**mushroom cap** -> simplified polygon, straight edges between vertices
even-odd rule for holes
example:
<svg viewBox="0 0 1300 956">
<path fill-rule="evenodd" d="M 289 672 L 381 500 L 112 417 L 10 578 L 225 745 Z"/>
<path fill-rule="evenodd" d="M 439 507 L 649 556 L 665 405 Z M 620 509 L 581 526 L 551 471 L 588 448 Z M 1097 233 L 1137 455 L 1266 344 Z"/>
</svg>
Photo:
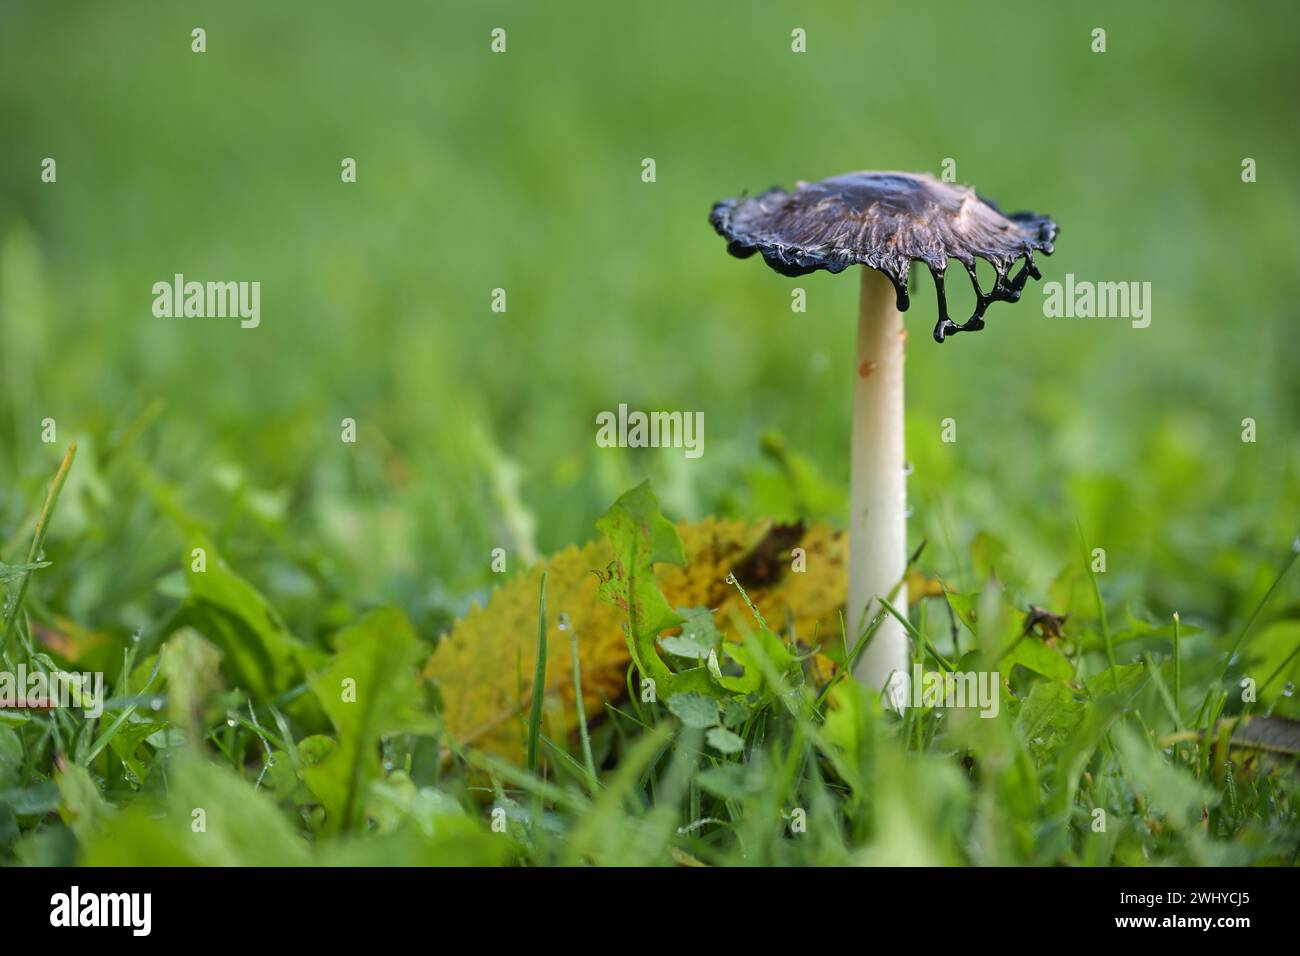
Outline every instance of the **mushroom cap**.
<svg viewBox="0 0 1300 956">
<path fill-rule="evenodd" d="M 1007 279 L 1015 260 L 1024 258 L 1028 275 L 1039 276 L 1031 258 L 1036 250 L 1050 255 L 1059 226 L 1048 217 L 1027 211 L 1004 215 L 993 201 L 982 198 L 972 188 L 942 182 L 925 173 L 862 171 L 834 177 L 813 184 L 799 183 L 792 194 L 777 186 L 757 196 L 724 200 L 714 204 L 709 221 L 727 241 L 730 254 L 745 259 L 760 251 L 769 266 L 785 276 L 799 276 L 823 269 L 835 274 L 856 263 L 875 268 L 891 279 L 897 291 L 900 311 L 908 308 L 907 275 L 911 260 L 922 261 L 937 278 L 942 276 L 950 258 L 960 261 L 973 276 L 976 257 L 988 260 L 999 275 L 996 287 L 988 294 L 977 291 L 982 299 L 1015 301 L 1024 278 Z M 946 307 L 941 303 L 941 323 L 946 321 Z"/>
</svg>

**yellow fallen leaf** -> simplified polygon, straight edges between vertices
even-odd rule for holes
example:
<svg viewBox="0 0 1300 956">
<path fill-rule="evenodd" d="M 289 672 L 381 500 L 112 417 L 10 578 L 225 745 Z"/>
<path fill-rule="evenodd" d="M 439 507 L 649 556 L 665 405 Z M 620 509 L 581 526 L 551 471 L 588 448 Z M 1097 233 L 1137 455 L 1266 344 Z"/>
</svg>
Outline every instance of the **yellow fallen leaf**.
<svg viewBox="0 0 1300 956">
<path fill-rule="evenodd" d="M 910 604 L 914 604 L 925 598 L 942 598 L 946 593 L 942 582 L 939 578 L 926 575 L 913 566 L 908 570 L 907 579 L 908 598 Z"/>
<path fill-rule="evenodd" d="M 597 598 L 598 580 L 593 570 L 605 568 L 613 558 L 608 543 L 601 540 L 563 551 L 536 564 L 495 591 L 485 607 L 475 607 L 443 638 L 424 670 L 440 686 L 446 727 L 456 740 L 518 760 L 523 752 L 523 724 L 531 699 L 537 639 L 538 600 L 542 573 L 547 572 L 548 653 L 543 710 L 546 735 L 561 741 L 577 729 L 570 647 L 566 635 L 556 628 L 561 614 L 566 614 L 578 640 L 585 710 L 590 720 L 602 712 L 602 693 L 609 701 L 624 697 L 629 656 L 621 611 Z M 847 541 L 843 534 L 824 525 L 807 528 L 763 522 L 708 519 L 678 525 L 688 566 L 658 565 L 656 579 L 673 608 L 710 607 L 721 630 L 736 637 L 733 614 L 752 624 L 752 618 L 737 589 L 725 580 L 732 571 L 773 629 L 783 630 L 790 615 L 800 642 L 828 646 L 840 642 L 839 614 L 847 589 Z M 804 571 L 793 570 L 791 552 L 796 547 L 804 549 Z"/>
</svg>

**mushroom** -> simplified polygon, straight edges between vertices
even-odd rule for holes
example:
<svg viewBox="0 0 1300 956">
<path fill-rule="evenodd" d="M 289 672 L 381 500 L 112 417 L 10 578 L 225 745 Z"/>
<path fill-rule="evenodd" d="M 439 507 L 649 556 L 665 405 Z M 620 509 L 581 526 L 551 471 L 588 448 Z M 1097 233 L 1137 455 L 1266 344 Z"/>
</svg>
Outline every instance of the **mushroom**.
<svg viewBox="0 0 1300 956">
<path fill-rule="evenodd" d="M 907 568 L 903 364 L 906 335 L 901 314 L 909 308 L 908 275 L 912 260 L 923 262 L 934 278 L 939 314 L 932 334 L 939 344 L 954 333 L 983 329 L 985 309 L 994 301 L 1017 302 L 1028 278 L 1042 278 L 1033 258 L 1036 251 L 1051 255 L 1058 226 L 1050 218 L 1027 211 L 1008 215 L 970 188 L 941 182 L 925 173 L 863 171 L 798 185 L 793 193 L 775 187 L 757 196 L 724 200 L 714 204 L 709 221 L 728 242 L 728 253 L 741 259 L 760 253 L 771 268 L 791 278 L 824 269 L 834 275 L 857 263 L 866 266 L 861 277 L 852 439 L 849 591 L 846 618 L 850 636 L 860 635 L 882 608 L 878 600 L 894 594 L 893 607 L 905 614 Z M 854 676 L 867 685 L 881 690 L 890 704 L 901 711 L 908 697 L 908 639 L 902 622 L 887 614 L 857 664 Z M 948 317 L 944 276 L 950 257 L 963 264 L 977 295 L 974 313 L 960 326 Z M 976 258 L 986 259 L 997 272 L 992 290 L 982 291 L 976 271 Z M 1012 267 L 1023 257 L 1023 263 L 1012 278 Z"/>
</svg>

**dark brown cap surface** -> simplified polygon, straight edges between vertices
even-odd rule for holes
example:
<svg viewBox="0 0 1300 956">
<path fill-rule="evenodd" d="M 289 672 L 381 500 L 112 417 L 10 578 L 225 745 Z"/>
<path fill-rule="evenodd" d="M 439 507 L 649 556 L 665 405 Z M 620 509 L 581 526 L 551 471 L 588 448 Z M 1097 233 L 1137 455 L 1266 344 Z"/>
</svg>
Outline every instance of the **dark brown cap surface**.
<svg viewBox="0 0 1300 956">
<path fill-rule="evenodd" d="M 1041 277 L 1032 260 L 1035 251 L 1051 254 L 1058 227 L 1050 218 L 1029 212 L 1003 214 L 994 203 L 978 196 L 972 188 L 943 183 L 926 173 L 858 172 L 798 186 L 792 194 L 776 187 L 756 197 L 724 200 L 715 204 L 709 220 L 728 241 L 728 252 L 742 259 L 760 252 L 768 265 L 785 276 L 799 276 L 823 269 L 835 274 L 856 263 L 880 270 L 894 283 L 901 312 L 908 308 L 907 276 L 911 260 L 924 262 L 935 278 L 940 314 L 934 337 L 939 341 L 952 332 L 982 328 L 984 311 L 992 301 L 1017 301 L 1027 277 Z M 972 279 L 978 300 L 975 314 L 961 327 L 948 319 L 943 278 L 950 258 L 961 262 Z M 981 292 L 974 269 L 977 257 L 992 263 L 998 277 L 991 292 Z M 1023 257 L 1025 263 L 1014 279 L 1009 276 L 1014 263 Z"/>
</svg>

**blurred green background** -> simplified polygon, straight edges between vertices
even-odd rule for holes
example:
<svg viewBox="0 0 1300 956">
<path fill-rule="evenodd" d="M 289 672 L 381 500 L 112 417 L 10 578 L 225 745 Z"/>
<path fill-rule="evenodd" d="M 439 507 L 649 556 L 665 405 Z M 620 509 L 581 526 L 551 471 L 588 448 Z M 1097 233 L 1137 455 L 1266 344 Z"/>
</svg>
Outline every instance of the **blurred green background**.
<svg viewBox="0 0 1300 956">
<path fill-rule="evenodd" d="M 986 332 L 933 344 L 934 291 L 926 278 L 909 313 L 908 434 L 915 541 L 928 540 L 925 569 L 971 587 L 970 544 L 981 531 L 1002 541 L 1001 571 L 1033 596 L 1080 553 L 1078 530 L 1107 552 L 1106 598 L 1225 629 L 1258 600 L 1300 525 L 1300 347 L 1297 343 L 1296 6 L 1102 3 L 1087 11 L 1016 2 L 986 12 L 971 4 L 457 3 L 48 3 L 5 1 L 0 14 L 0 536 L 6 560 L 20 558 L 40 496 L 68 440 L 80 442 L 78 463 L 50 539 L 38 597 L 82 627 L 118 635 L 155 624 L 183 544 L 163 498 L 215 530 L 230 562 L 267 593 L 300 633 L 334 626 L 370 604 L 398 602 L 429 638 L 491 585 L 490 550 L 505 546 L 513 563 L 594 536 L 593 520 L 615 496 L 648 475 L 674 517 L 723 513 L 841 519 L 835 495 L 804 504 L 760 439 L 772 430 L 837 488 L 846 489 L 857 280 L 851 275 L 789 279 L 729 256 L 705 219 L 715 199 L 864 168 L 940 171 L 942 161 L 1005 208 L 1051 213 L 1063 229 L 1043 280 L 1150 281 L 1153 322 L 1043 317 L 1041 282 L 1016 306 L 994 305 Z M 594 416 L 619 405 L 705 412 L 705 455 L 597 449 Z M 153 318 L 151 285 L 180 271 L 189 279 L 261 281 L 262 327 L 243 331 L 234 320 Z M 358 444 L 339 442 L 342 418 L 358 420 Z M 42 158 L 57 159 L 58 183 L 40 183 Z M 357 159 L 358 183 L 340 183 L 342 158 Z M 790 311 L 793 287 L 808 289 L 807 314 Z M 958 420 L 958 442 L 940 442 L 941 420 Z M 190 52 L 193 27 L 207 29 L 207 53 Z M 1258 161 L 1258 183 L 1241 182 L 1243 157 Z M 507 53 L 489 51 L 494 27 L 507 29 Z M 41 443 L 42 419 L 57 420 L 58 443 Z M 807 30 L 807 53 L 791 53 L 793 28 Z M 489 310 L 496 287 L 508 290 L 508 312 Z M 1093 28 L 1107 30 L 1107 52 L 1091 52 Z M 1240 440 L 1245 417 L 1257 420 L 1258 442 Z M 640 180 L 645 157 L 656 159 L 657 182 Z"/>
</svg>

